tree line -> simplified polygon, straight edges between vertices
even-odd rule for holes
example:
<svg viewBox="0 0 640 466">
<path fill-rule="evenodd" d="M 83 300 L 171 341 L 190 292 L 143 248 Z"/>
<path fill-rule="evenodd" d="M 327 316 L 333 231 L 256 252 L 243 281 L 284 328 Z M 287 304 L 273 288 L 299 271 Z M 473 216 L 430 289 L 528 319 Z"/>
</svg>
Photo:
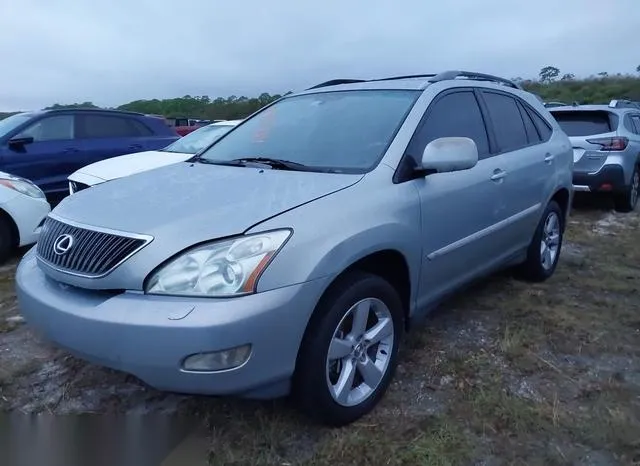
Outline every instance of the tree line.
<svg viewBox="0 0 640 466">
<path fill-rule="evenodd" d="M 545 101 L 578 102 L 582 104 L 597 103 L 607 103 L 613 99 L 627 99 L 640 101 L 640 76 L 629 74 L 610 74 L 602 71 L 596 75 L 579 79 L 572 73 L 563 73 L 556 66 L 546 66 L 541 69 L 537 79 L 512 78 L 524 88 L 542 97 Z M 138 100 L 121 105 L 116 109 L 163 115 L 167 117 L 187 117 L 205 119 L 239 119 L 247 116 L 273 101 L 281 98 L 280 94 L 264 93 L 256 97 L 235 96 L 212 98 L 206 95 L 200 96 L 186 95 L 182 97 L 164 99 Z M 78 107 L 91 108 L 99 108 L 91 102 L 69 104 L 54 104 L 46 109 L 54 109 Z M 0 113 L 0 119 L 12 114 L 17 112 Z M 640 64 L 635 71 L 640 74 Z"/>
</svg>

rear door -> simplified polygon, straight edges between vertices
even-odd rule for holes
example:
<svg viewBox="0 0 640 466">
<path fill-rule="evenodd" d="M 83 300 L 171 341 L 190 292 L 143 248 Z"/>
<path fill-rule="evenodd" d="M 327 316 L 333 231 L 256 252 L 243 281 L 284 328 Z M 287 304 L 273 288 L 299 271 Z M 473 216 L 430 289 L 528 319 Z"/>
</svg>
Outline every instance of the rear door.
<svg viewBox="0 0 640 466">
<path fill-rule="evenodd" d="M 407 149 L 407 156 L 416 161 L 420 159 L 427 144 L 440 137 L 468 137 L 474 140 L 478 148 L 480 161 L 473 169 L 450 173 L 438 173 L 411 181 L 417 188 L 421 202 L 423 245 L 422 270 L 420 284 L 419 307 L 429 302 L 479 274 L 495 263 L 501 245 L 495 241 L 491 233 L 497 221 L 496 212 L 500 210 L 500 201 L 505 198 L 504 185 L 498 175 L 501 169 L 496 158 L 490 157 L 489 140 L 483 117 L 473 89 L 462 88 L 443 92 L 436 97 L 427 110 Z"/>
<path fill-rule="evenodd" d="M 143 151 L 147 149 L 147 140 L 151 131 L 134 118 L 120 115 L 96 114 L 88 113 L 78 115 L 78 137 L 81 141 L 82 151 L 77 157 L 74 171 L 95 162 L 121 155 Z"/>
<path fill-rule="evenodd" d="M 66 176 L 72 171 L 73 163 L 80 149 L 79 141 L 76 137 L 75 116 L 71 113 L 47 115 L 35 121 L 13 138 L 32 137 L 34 142 L 18 146 L 9 146 L 5 151 L 3 171 L 29 179 L 35 183 L 50 197 L 60 193 L 68 193 Z"/>
<path fill-rule="evenodd" d="M 496 240 L 502 243 L 505 254 L 512 254 L 520 250 L 530 242 L 546 195 L 546 187 L 555 174 L 554 156 L 542 141 L 535 124 L 528 110 L 536 114 L 532 108 L 512 94 L 491 90 L 482 90 L 482 96 L 492 128 L 495 158 L 505 171 L 504 191 L 499 214 L 500 228 L 496 229 Z M 547 125 L 546 141 L 551 137 L 551 131 Z"/>
</svg>

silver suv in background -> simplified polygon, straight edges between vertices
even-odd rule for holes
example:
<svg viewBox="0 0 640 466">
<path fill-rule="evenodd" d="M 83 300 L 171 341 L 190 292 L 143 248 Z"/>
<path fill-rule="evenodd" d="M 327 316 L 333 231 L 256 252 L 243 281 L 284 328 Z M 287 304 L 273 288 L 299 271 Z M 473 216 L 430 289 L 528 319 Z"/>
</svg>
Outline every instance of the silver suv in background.
<svg viewBox="0 0 640 466">
<path fill-rule="evenodd" d="M 17 296 L 26 321 L 53 341 L 85 359 L 135 375 L 156 388 L 178 392 L 268 398 L 292 393 L 304 412 L 329 425 L 346 425 L 370 411 L 387 391 L 398 361 L 398 348 L 404 334 L 443 299 L 471 281 L 499 269 L 516 265 L 523 278 L 543 282 L 555 272 L 572 195 L 573 158 L 569 140 L 538 98 L 508 80 L 477 73 L 453 71 L 443 73 L 372 80 L 334 80 L 285 97 L 255 113 L 190 160 L 100 184 L 66 198 L 46 220 L 38 246 L 25 255 L 17 270 Z"/>
<path fill-rule="evenodd" d="M 550 111 L 570 139 L 573 147 L 574 167 L 573 185 L 576 191 L 612 193 L 617 211 L 626 212 L 634 210 L 637 204 L 640 181 L 640 104 L 623 100 L 612 100 L 609 105 L 581 105 L 554 107 Z"/>
</svg>

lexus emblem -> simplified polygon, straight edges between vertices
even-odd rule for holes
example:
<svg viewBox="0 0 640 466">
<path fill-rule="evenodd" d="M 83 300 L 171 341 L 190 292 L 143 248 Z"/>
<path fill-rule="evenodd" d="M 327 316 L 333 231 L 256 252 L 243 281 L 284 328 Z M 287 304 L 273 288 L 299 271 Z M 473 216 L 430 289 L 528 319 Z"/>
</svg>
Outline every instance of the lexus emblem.
<svg viewBox="0 0 640 466">
<path fill-rule="evenodd" d="M 72 247 L 74 243 L 74 237 L 68 234 L 62 234 L 55 239 L 53 246 L 53 252 L 57 255 L 62 255 L 68 252 Z"/>
</svg>

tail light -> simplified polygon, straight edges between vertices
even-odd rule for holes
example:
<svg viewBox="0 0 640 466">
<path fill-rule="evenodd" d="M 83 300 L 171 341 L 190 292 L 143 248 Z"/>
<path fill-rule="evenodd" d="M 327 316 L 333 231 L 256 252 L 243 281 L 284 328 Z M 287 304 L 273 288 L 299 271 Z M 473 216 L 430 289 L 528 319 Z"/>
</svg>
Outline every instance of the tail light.
<svg viewBox="0 0 640 466">
<path fill-rule="evenodd" d="M 620 151 L 625 150 L 628 144 L 628 139 L 625 137 L 606 137 L 608 138 L 587 139 L 587 143 L 596 144 L 601 146 L 600 150 L 609 151 Z"/>
</svg>

